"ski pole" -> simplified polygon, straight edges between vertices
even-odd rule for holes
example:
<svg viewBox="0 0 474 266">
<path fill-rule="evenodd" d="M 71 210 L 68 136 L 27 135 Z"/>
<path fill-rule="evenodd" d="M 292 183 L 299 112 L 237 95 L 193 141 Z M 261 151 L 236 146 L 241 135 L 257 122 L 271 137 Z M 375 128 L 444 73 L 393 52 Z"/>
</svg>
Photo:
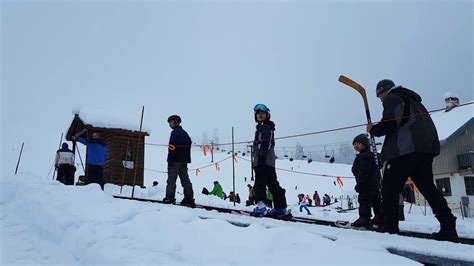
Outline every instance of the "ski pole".
<svg viewBox="0 0 474 266">
<path fill-rule="evenodd" d="M 85 172 L 85 169 L 82 159 L 79 149 L 77 149 L 78 154 L 80 159 L 81 165 L 83 169 L 85 175 L 86 170 Z"/>
<path fill-rule="evenodd" d="M 23 141 L 21 148 L 17 164 L 15 172 L 15 176 L 17 173 L 18 169 L 21 158 L 24 145 L 24 143 Z"/>
<path fill-rule="evenodd" d="M 124 167 L 122 178 L 121 186 L 120 190 L 120 194 L 122 194 L 122 193 L 124 182 L 125 175 L 126 169 L 125 164 Z M 128 158 L 127 157 L 127 156 L 129 152 L 129 140 L 127 140 L 127 146 L 125 158 L 125 160 L 126 162 Z"/>
<path fill-rule="evenodd" d="M 134 193 L 136 181 L 137 172 L 138 158 L 140 147 L 140 143 L 141 137 L 139 134 L 138 139 L 137 145 L 136 162 L 136 166 L 134 163 L 134 177 L 133 184 L 132 193 L 131 197 L 133 198 L 134 197 Z M 140 133 L 142 130 L 143 119 L 144 113 L 144 106 L 142 106 L 141 120 L 140 125 Z M 144 151 L 143 152 L 144 154 Z"/>
</svg>

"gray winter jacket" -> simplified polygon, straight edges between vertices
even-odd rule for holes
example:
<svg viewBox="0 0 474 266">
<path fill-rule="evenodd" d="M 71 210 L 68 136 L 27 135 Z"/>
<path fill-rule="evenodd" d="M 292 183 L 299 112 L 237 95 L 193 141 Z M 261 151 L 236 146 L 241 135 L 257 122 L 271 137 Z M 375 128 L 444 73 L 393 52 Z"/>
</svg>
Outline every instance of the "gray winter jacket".
<svg viewBox="0 0 474 266">
<path fill-rule="evenodd" d="M 274 149 L 275 143 L 274 137 L 275 125 L 272 121 L 268 120 L 262 123 L 258 123 L 256 127 L 255 137 L 253 147 L 253 154 L 252 158 L 254 167 L 264 164 L 270 166 L 275 167 L 275 162 L 276 158 Z"/>
<path fill-rule="evenodd" d="M 390 90 L 383 103 L 383 117 L 380 123 L 374 125 L 370 132 L 378 137 L 385 136 L 382 152 L 383 159 L 388 161 L 410 153 L 416 152 L 432 154 L 434 156 L 438 155 L 440 151 L 440 146 L 436 128 L 431 118 L 423 104 L 421 103 L 422 99 L 417 93 L 403 87 L 399 86 Z"/>
</svg>

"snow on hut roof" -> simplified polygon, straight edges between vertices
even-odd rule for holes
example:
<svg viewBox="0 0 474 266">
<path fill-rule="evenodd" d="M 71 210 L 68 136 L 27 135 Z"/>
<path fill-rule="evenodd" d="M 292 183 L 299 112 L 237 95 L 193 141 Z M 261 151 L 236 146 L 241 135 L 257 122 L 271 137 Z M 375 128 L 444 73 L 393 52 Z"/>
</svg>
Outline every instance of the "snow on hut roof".
<svg viewBox="0 0 474 266">
<path fill-rule="evenodd" d="M 79 108 L 73 110 L 73 114 L 77 114 L 82 121 L 86 124 L 91 125 L 95 127 L 106 128 L 112 128 L 128 130 L 133 131 L 140 131 L 140 125 L 142 107 L 127 107 L 121 106 L 118 109 L 102 108 L 88 106 Z M 151 129 L 147 127 L 146 119 L 146 115 L 145 113 L 141 132 L 151 133 Z"/>
<path fill-rule="evenodd" d="M 455 133 L 459 129 L 467 123 L 473 118 L 474 112 L 474 101 L 471 101 L 469 105 L 461 106 L 456 107 L 447 112 L 443 111 L 437 112 L 432 114 L 431 116 L 436 126 L 438 134 L 440 141 L 445 140 Z"/>
<path fill-rule="evenodd" d="M 444 95 L 444 99 L 451 98 L 459 98 L 459 96 L 451 92 L 446 92 Z"/>
</svg>

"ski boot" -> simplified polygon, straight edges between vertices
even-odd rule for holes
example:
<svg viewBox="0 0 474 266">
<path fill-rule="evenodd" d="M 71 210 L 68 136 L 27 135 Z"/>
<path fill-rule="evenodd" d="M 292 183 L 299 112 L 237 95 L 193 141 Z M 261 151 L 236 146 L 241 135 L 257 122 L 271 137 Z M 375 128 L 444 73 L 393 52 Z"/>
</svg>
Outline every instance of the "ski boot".
<svg viewBox="0 0 474 266">
<path fill-rule="evenodd" d="M 192 208 L 195 208 L 196 206 L 194 199 L 190 199 L 184 198 L 180 203 L 180 205 Z"/>
<path fill-rule="evenodd" d="M 399 224 L 398 217 L 384 217 L 383 220 L 383 225 L 374 230 L 381 233 L 398 234 L 400 233 L 399 227 Z"/>
<path fill-rule="evenodd" d="M 286 208 L 278 208 L 280 209 L 273 208 L 267 215 L 268 217 L 280 219 L 287 219 L 292 218 L 292 216 L 291 211 Z"/>
<path fill-rule="evenodd" d="M 175 204 L 176 202 L 176 200 L 175 199 L 165 198 L 167 197 L 163 198 L 162 203 L 167 204 Z"/>
<path fill-rule="evenodd" d="M 250 216 L 258 217 L 262 217 L 266 215 L 268 212 L 268 211 L 267 207 L 265 203 L 260 201 L 261 202 L 258 202 L 256 207 L 254 209 L 250 214 Z"/>
<path fill-rule="evenodd" d="M 442 240 L 454 242 L 458 242 L 459 238 L 456 229 L 456 217 L 452 216 L 454 217 L 437 217 L 437 218 L 440 223 L 440 231 L 432 234 L 432 237 L 437 240 Z"/>
<path fill-rule="evenodd" d="M 368 229 L 370 226 L 369 220 L 367 218 L 363 217 L 359 217 L 355 222 L 351 223 L 351 227 L 355 229 Z"/>
<path fill-rule="evenodd" d="M 380 227 L 383 226 L 383 220 L 381 214 L 376 214 L 372 220 L 371 218 L 371 222 L 370 222 L 373 228 L 375 228 L 375 229 Z"/>
</svg>

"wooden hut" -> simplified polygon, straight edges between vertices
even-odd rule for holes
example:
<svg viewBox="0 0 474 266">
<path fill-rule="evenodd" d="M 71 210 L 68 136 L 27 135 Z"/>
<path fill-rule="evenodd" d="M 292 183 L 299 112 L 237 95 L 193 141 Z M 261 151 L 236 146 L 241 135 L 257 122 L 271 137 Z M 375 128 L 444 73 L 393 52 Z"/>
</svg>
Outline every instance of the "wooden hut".
<svg viewBox="0 0 474 266">
<path fill-rule="evenodd" d="M 90 124 L 82 120 L 80 115 L 76 114 L 73 119 L 66 135 L 67 140 L 72 141 L 71 137 L 81 133 L 80 137 L 90 140 L 92 137 L 92 133 L 97 132 L 101 134 L 101 137 L 105 143 L 108 150 L 107 158 L 104 167 L 104 182 L 119 185 L 136 185 L 143 186 L 144 182 L 144 149 L 145 137 L 150 135 L 146 132 L 143 132 L 120 128 L 111 128 Z M 84 165 L 88 155 L 84 158 Z M 87 175 L 87 166 L 86 168 L 86 177 Z"/>
</svg>

